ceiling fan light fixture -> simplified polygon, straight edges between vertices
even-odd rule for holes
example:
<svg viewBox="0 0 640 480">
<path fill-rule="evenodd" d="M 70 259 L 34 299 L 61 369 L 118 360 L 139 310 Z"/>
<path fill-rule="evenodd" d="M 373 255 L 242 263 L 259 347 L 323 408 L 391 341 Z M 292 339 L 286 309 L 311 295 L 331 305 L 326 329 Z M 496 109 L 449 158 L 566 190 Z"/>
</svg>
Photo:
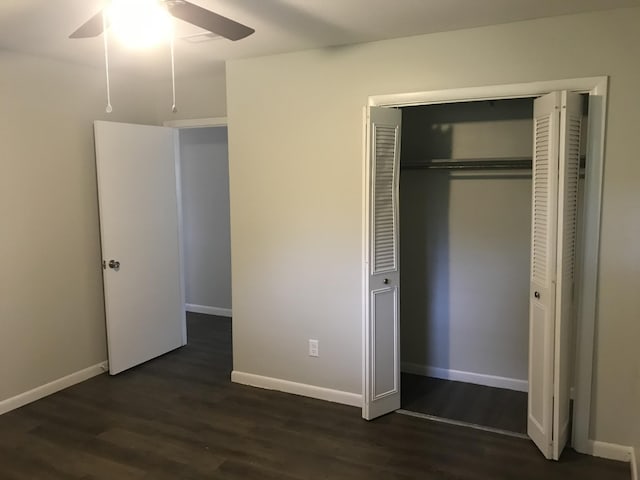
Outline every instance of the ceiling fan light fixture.
<svg viewBox="0 0 640 480">
<path fill-rule="evenodd" d="M 106 7 L 106 14 L 114 34 L 122 43 L 132 48 L 148 48 L 171 40 L 173 33 L 173 23 L 172 18 L 163 2 L 156 0 L 111 0 L 111 4 Z"/>
</svg>

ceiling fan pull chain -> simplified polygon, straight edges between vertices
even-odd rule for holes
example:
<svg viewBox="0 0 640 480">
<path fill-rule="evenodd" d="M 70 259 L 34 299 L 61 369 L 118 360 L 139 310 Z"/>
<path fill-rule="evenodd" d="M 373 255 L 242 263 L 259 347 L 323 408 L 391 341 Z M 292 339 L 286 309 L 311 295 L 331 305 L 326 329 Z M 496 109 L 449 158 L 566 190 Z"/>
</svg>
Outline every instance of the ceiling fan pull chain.
<svg viewBox="0 0 640 480">
<path fill-rule="evenodd" d="M 172 76 L 172 92 L 173 98 L 172 111 L 173 113 L 177 112 L 176 101 L 176 93 L 175 70 L 175 60 L 174 43 L 174 39 L 173 34 L 170 39 L 171 62 Z"/>
<path fill-rule="evenodd" d="M 109 65 L 108 48 L 108 26 L 106 9 L 102 11 L 103 29 L 103 39 L 105 59 L 106 85 L 107 100 L 106 113 L 111 113 L 113 110 L 111 103 L 110 92 Z"/>
</svg>

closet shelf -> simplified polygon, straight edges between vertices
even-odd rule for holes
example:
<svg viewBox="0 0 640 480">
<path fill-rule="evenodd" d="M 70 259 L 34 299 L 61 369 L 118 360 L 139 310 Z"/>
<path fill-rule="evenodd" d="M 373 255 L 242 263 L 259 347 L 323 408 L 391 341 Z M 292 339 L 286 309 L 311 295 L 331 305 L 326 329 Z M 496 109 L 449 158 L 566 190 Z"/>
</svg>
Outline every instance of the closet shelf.
<svg viewBox="0 0 640 480">
<path fill-rule="evenodd" d="M 532 157 L 513 157 L 511 158 L 475 158 L 453 159 L 433 159 L 421 161 L 415 161 L 401 162 L 401 169 L 431 169 L 454 170 L 532 170 Z M 585 157 L 581 157 L 580 165 L 583 169 L 585 165 Z"/>
</svg>

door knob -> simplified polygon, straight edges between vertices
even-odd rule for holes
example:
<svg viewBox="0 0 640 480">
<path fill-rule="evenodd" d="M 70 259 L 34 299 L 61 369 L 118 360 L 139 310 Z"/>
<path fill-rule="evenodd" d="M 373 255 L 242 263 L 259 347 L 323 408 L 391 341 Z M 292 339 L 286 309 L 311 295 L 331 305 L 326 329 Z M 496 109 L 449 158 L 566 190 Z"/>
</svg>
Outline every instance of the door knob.
<svg viewBox="0 0 640 480">
<path fill-rule="evenodd" d="M 539 292 L 537 290 L 534 294 L 534 297 L 538 299 L 540 299 L 541 296 Z"/>
<path fill-rule="evenodd" d="M 387 278 L 386 277 L 383 281 L 384 284 L 389 284 L 389 279 Z"/>
<path fill-rule="evenodd" d="M 114 269 L 119 269 L 120 267 L 120 262 L 115 260 L 110 260 L 108 264 L 109 268 Z"/>
</svg>

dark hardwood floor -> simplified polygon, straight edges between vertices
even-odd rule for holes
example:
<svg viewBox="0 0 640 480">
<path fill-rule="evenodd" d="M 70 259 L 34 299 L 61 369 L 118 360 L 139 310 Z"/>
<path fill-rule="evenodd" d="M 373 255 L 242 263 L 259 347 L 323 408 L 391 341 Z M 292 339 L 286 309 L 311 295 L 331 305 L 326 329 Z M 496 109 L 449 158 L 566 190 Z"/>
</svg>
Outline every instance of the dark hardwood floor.
<svg viewBox="0 0 640 480">
<path fill-rule="evenodd" d="M 226 319 L 189 315 L 189 345 L 115 377 L 102 375 L 0 417 L 0 479 L 101 479 L 118 480 L 141 479 L 258 479 L 265 480 L 342 479 L 420 479 L 424 480 L 471 479 L 532 479 L 628 480 L 630 475 L 629 465 L 566 452 L 559 463 L 544 460 L 530 441 L 394 414 L 369 422 L 361 420 L 359 409 L 230 383 L 231 355 L 230 321 Z"/>
<path fill-rule="evenodd" d="M 411 411 L 517 433 L 526 434 L 527 428 L 527 393 L 460 382 L 402 373 L 401 382 L 402 408 Z"/>
</svg>

